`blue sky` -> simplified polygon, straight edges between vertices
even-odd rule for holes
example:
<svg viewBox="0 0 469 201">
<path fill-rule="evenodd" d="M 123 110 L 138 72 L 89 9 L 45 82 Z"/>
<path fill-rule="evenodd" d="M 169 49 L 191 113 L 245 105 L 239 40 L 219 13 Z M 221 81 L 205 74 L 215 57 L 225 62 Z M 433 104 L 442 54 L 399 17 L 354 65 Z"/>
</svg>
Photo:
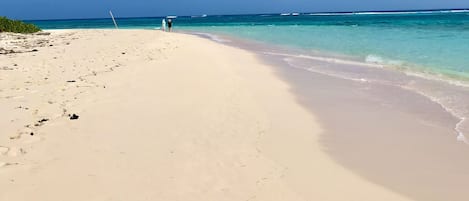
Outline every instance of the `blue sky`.
<svg viewBox="0 0 469 201">
<path fill-rule="evenodd" d="M 469 8 L 469 0 L 100 0 L 0 0 L 0 16 L 5 16 L 16 19 L 59 19 L 82 18 L 99 18 L 108 16 L 108 10 L 112 9 L 116 16 L 122 17 L 156 16 L 175 15 L 223 14 L 273 13 L 286 12 L 318 12 L 341 11 L 374 10 L 428 9 L 449 8 Z"/>
</svg>

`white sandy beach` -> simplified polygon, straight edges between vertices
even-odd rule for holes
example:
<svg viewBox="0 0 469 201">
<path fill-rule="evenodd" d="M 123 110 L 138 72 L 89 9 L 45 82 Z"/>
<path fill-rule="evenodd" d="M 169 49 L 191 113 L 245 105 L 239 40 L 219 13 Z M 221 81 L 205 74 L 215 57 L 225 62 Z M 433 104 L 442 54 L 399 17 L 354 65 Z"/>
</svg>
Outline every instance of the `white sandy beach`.
<svg viewBox="0 0 469 201">
<path fill-rule="evenodd" d="M 22 47 L 36 52 L 0 55 L 0 201 L 29 201 L 33 200 L 52 201 L 150 200 L 251 201 L 257 200 L 384 201 L 402 201 L 410 199 L 367 180 L 338 164 L 327 154 L 320 142 L 322 130 L 315 116 L 298 103 L 288 84 L 277 76 L 270 67 L 262 63 L 250 52 L 222 45 L 195 36 L 146 30 L 72 30 L 53 33 L 49 36 L 34 36 L 44 39 L 42 47 Z M 11 48 L 12 44 L 3 40 L 3 46 Z M 72 113 L 80 117 L 70 121 Z"/>
</svg>

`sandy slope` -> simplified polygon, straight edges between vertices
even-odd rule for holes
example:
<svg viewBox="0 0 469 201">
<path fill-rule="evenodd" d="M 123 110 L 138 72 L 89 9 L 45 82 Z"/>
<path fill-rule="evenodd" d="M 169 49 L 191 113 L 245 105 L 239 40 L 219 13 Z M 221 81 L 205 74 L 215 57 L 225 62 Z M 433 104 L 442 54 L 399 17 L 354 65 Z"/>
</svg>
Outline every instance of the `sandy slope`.
<svg viewBox="0 0 469 201">
<path fill-rule="evenodd" d="M 45 37 L 47 42 L 35 52 L 0 55 L 0 201 L 37 200 L 53 201 L 74 200 L 205 200 L 265 200 L 398 201 L 407 199 L 359 177 L 335 163 L 324 151 L 318 140 L 322 130 L 311 114 L 297 103 L 287 84 L 276 76 L 270 68 L 261 63 L 250 53 L 191 36 L 157 31 L 129 30 L 124 31 L 102 30 L 57 32 Z M 69 120 L 69 114 L 78 114 L 79 120 Z"/>
</svg>

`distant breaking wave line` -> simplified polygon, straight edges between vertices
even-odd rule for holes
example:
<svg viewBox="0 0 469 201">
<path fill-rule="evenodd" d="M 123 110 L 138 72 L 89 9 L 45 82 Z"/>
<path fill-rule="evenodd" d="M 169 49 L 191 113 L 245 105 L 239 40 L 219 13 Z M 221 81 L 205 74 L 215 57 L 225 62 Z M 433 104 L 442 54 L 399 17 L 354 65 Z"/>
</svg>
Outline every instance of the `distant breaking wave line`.
<svg viewBox="0 0 469 201">
<path fill-rule="evenodd" d="M 424 11 L 373 11 L 353 12 L 340 12 L 320 13 L 311 13 L 307 15 L 316 16 L 330 16 L 351 15 L 387 15 L 408 14 L 428 14 L 449 13 L 469 13 L 469 9 L 457 9 L 455 10 L 444 10 Z"/>
</svg>

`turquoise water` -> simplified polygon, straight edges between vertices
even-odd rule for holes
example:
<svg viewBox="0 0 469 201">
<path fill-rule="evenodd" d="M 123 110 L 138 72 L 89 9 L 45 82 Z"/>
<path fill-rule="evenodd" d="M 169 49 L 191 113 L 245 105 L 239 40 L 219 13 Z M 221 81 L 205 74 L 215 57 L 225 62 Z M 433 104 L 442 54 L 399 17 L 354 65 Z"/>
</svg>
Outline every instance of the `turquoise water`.
<svg viewBox="0 0 469 201">
<path fill-rule="evenodd" d="M 305 50 L 330 52 L 350 56 L 363 61 L 388 65 L 436 75 L 444 75 L 453 79 L 469 80 L 469 12 L 461 11 L 404 12 L 394 13 L 349 13 L 303 14 L 296 16 L 281 16 L 280 14 L 260 15 L 190 17 L 180 17 L 175 20 L 175 29 L 216 33 L 255 40 L 278 45 L 284 45 Z M 45 29 L 86 28 L 114 28 L 111 19 L 90 19 L 88 20 L 30 21 Z M 134 28 L 153 29 L 158 28 L 161 23 L 161 18 L 125 18 L 117 20 L 121 28 Z"/>
</svg>

